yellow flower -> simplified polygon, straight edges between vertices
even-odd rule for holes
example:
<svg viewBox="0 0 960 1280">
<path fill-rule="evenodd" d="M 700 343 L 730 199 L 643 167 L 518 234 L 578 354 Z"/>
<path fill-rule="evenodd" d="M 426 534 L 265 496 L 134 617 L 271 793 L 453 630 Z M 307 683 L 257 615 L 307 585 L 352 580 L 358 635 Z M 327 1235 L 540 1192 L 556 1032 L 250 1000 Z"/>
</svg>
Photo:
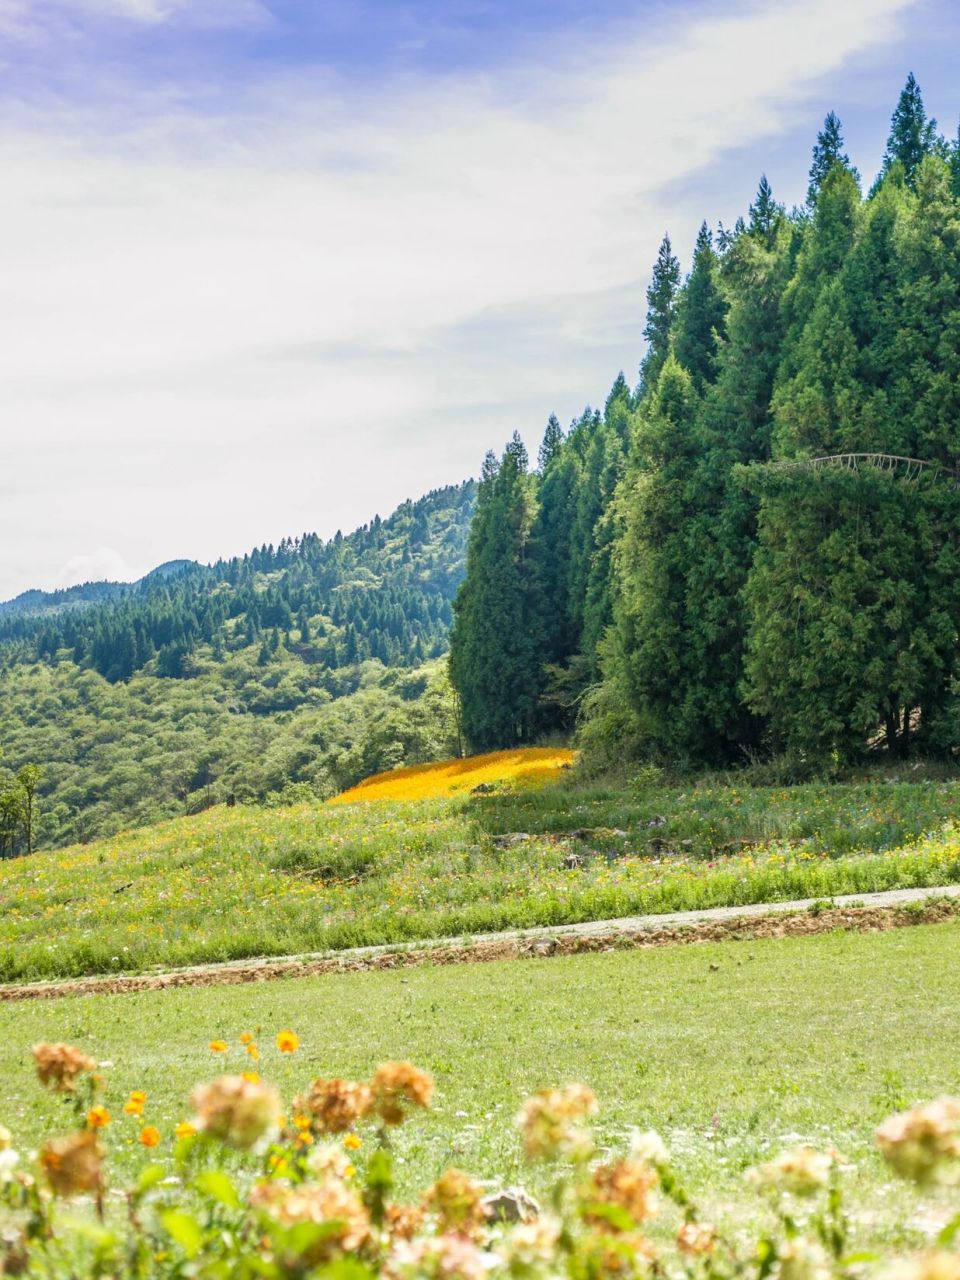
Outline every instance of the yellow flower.
<svg viewBox="0 0 960 1280">
<path fill-rule="evenodd" d="M 106 1127 L 110 1122 L 110 1113 L 103 1105 L 97 1105 L 90 1108 L 86 1118 L 88 1126 L 92 1129 L 97 1129 Z"/>
<path fill-rule="evenodd" d="M 149 1125 L 142 1129 L 139 1136 L 139 1140 L 142 1145 L 148 1148 L 156 1147 L 161 1142 L 161 1136 L 159 1131 L 155 1126 Z"/>
<path fill-rule="evenodd" d="M 349 1150 L 358 1150 L 362 1145 L 362 1139 L 357 1135 L 349 1132 L 343 1140 L 345 1147 Z"/>
<path fill-rule="evenodd" d="M 251 1042 L 246 1045 L 246 1053 L 255 1061 L 259 1060 L 260 1054 L 258 1046 L 255 1043 Z"/>
<path fill-rule="evenodd" d="M 283 1053 L 293 1053 L 297 1051 L 300 1043 L 299 1038 L 292 1030 L 283 1030 L 276 1036 L 276 1045 L 279 1051 Z"/>
<path fill-rule="evenodd" d="M 242 1078 L 249 1083 L 256 1084 L 260 1082 L 261 1076 L 256 1072 L 250 1071 L 242 1073 Z"/>
<path fill-rule="evenodd" d="M 239 1038 L 239 1042 L 243 1045 L 248 1045 L 254 1042 L 254 1037 L 252 1033 L 248 1032 L 243 1032 Z"/>
<path fill-rule="evenodd" d="M 179 1139 L 183 1139 L 195 1136 L 197 1132 L 196 1128 L 188 1122 L 184 1121 L 176 1125 L 175 1136 Z"/>
<path fill-rule="evenodd" d="M 228 1045 L 224 1040 L 216 1039 L 210 1042 L 208 1048 L 215 1053 L 223 1053 L 228 1051 Z"/>
</svg>

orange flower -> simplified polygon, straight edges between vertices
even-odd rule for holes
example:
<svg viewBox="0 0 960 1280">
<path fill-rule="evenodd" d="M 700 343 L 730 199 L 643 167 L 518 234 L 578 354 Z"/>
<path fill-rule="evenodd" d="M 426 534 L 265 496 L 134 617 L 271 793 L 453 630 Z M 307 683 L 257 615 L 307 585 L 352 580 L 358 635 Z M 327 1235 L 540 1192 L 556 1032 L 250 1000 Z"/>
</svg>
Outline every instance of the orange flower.
<svg viewBox="0 0 960 1280">
<path fill-rule="evenodd" d="M 283 1053 L 293 1053 L 297 1051 L 300 1044 L 299 1037 L 291 1030 L 281 1030 L 276 1037 L 276 1045 L 279 1051 Z"/>
<path fill-rule="evenodd" d="M 155 1126 L 149 1125 L 142 1129 L 139 1136 L 139 1140 L 142 1145 L 148 1148 L 156 1147 L 161 1142 L 161 1134 Z"/>
<path fill-rule="evenodd" d="M 243 1045 L 248 1045 L 254 1042 L 254 1035 L 250 1032 L 243 1032 L 239 1038 L 239 1042 Z"/>
<path fill-rule="evenodd" d="M 143 1091 L 137 1090 L 131 1092 L 123 1108 L 126 1114 L 142 1117 L 147 1097 Z"/>
<path fill-rule="evenodd" d="M 223 1053 L 227 1052 L 228 1048 L 227 1042 L 221 1039 L 215 1039 L 210 1042 L 208 1048 L 215 1053 Z"/>
<path fill-rule="evenodd" d="M 176 1138 L 181 1140 L 195 1136 L 197 1132 L 196 1128 L 188 1122 L 185 1121 L 180 1123 L 176 1126 L 175 1133 Z"/>
<path fill-rule="evenodd" d="M 106 1127 L 110 1122 L 110 1114 L 106 1107 L 100 1105 L 96 1105 L 89 1109 L 86 1117 L 87 1125 L 92 1129 L 100 1129 Z"/>
<path fill-rule="evenodd" d="M 246 1052 L 254 1061 L 258 1061 L 260 1057 L 259 1047 L 253 1042 L 251 1042 L 246 1045 Z"/>
</svg>

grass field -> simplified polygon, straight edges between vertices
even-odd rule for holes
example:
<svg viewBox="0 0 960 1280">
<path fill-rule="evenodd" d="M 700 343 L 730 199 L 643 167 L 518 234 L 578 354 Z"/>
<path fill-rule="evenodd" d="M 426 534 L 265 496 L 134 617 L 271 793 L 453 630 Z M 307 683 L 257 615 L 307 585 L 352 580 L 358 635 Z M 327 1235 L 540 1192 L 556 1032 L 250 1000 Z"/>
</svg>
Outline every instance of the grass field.
<svg viewBox="0 0 960 1280">
<path fill-rule="evenodd" d="M 625 915 L 951 883 L 960 879 L 960 782 L 869 782 L 842 785 L 747 789 L 730 786 L 586 788 L 572 780 L 542 788 L 421 801 L 280 809 L 221 808 L 106 840 L 0 863 L 0 981 L 123 971 L 564 923 Z"/>
<path fill-rule="evenodd" d="M 67 1039 L 111 1065 L 106 1103 L 115 1117 L 105 1137 L 131 1168 L 143 1158 L 135 1140 L 140 1122 L 121 1114 L 123 1099 L 135 1087 L 149 1094 L 145 1116 L 164 1136 L 154 1155 L 169 1159 L 174 1125 L 187 1114 L 186 1094 L 195 1082 L 246 1062 L 237 1037 L 251 1030 L 264 1048 L 260 1071 L 289 1092 L 319 1073 L 366 1077 L 380 1060 L 403 1056 L 430 1070 L 437 1079 L 436 1108 L 397 1135 L 400 1175 L 406 1187 L 423 1186 L 450 1163 L 479 1175 L 537 1184 L 522 1162 L 512 1120 L 521 1099 L 538 1086 L 580 1079 L 595 1088 L 602 1105 L 599 1133 L 609 1143 L 621 1143 L 630 1126 L 656 1127 L 664 1134 L 688 1183 L 721 1219 L 738 1198 L 736 1226 L 745 1227 L 742 1204 L 761 1206 L 741 1190 L 743 1169 L 800 1139 L 836 1147 L 857 1166 L 846 1178 L 860 1238 L 896 1240 L 891 1223 L 914 1210 L 914 1193 L 892 1182 L 872 1149 L 872 1129 L 890 1110 L 960 1088 L 960 924 L 946 924 L 873 935 L 831 934 L 808 939 L 758 941 L 386 973 L 360 973 L 236 988 L 200 989 L 0 1006 L 0 1076 L 5 1084 L 0 1116 L 22 1146 L 69 1124 L 56 1097 L 41 1092 L 34 1082 L 30 1046 L 41 1039 Z M 277 1030 L 296 1029 L 302 1048 L 285 1059 L 271 1048 Z M 948 1213 L 951 1196 L 918 1219 L 910 1240 Z M 226 1062 L 205 1047 L 220 1036 L 234 1046 Z"/>
</svg>

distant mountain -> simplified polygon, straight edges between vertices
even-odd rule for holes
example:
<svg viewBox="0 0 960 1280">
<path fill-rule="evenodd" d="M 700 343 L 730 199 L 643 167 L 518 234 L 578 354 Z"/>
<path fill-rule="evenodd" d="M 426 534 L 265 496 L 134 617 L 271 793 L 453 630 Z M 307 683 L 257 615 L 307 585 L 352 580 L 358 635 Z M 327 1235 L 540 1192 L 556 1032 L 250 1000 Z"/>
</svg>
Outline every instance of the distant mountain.
<svg viewBox="0 0 960 1280">
<path fill-rule="evenodd" d="M 325 541 L 310 533 L 210 565 L 181 560 L 165 563 L 134 584 L 98 583 L 54 593 L 29 592 L 0 610 L 0 779 L 30 760 L 42 766 L 40 842 L 54 846 L 204 807 L 233 794 L 237 799 L 320 798 L 385 768 L 453 754 L 457 748 L 455 711 L 442 659 L 447 650 L 453 600 L 462 576 L 477 487 L 473 481 L 440 489 L 356 530 Z"/>
<path fill-rule="evenodd" d="M 117 598 L 129 589 L 131 585 L 109 581 L 89 582 L 50 592 L 34 589 L 25 591 L 11 600 L 0 602 L 0 618 L 14 616 L 34 616 L 46 613 L 56 613 L 66 609 L 80 608 Z"/>
<path fill-rule="evenodd" d="M 44 614 L 57 613 L 67 609 L 83 608 L 117 599 L 144 583 L 169 578 L 198 563 L 184 558 L 164 562 L 132 584 L 110 581 L 92 581 L 53 591 L 30 589 L 9 600 L 0 602 L 0 618 L 16 615 L 34 617 Z"/>
</svg>

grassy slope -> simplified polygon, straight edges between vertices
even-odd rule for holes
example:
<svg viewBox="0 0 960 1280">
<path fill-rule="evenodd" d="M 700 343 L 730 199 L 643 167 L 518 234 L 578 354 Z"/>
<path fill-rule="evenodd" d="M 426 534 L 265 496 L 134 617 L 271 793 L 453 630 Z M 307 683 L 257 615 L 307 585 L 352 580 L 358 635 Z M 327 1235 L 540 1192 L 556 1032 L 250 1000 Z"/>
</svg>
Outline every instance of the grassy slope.
<svg viewBox="0 0 960 1280">
<path fill-rule="evenodd" d="M 235 1046 L 226 1065 L 240 1070 L 239 1033 L 256 1030 L 265 1051 L 260 1070 L 289 1092 L 317 1073 L 366 1076 L 381 1059 L 406 1056 L 433 1072 L 439 1085 L 436 1111 L 401 1134 L 398 1149 L 407 1186 L 425 1184 L 450 1162 L 480 1175 L 532 1181 L 521 1165 L 512 1118 L 521 1099 L 538 1086 L 578 1079 L 591 1083 L 602 1101 L 601 1135 L 618 1143 L 629 1126 L 658 1126 L 668 1139 L 688 1182 L 722 1214 L 738 1188 L 744 1167 L 799 1138 L 835 1145 L 859 1167 L 849 1186 L 855 1204 L 873 1195 L 881 1224 L 859 1223 L 863 1234 L 887 1234 L 889 1221 L 913 1202 L 902 1188 L 877 1194 L 890 1180 L 872 1151 L 872 1129 L 893 1107 L 960 1088 L 960 924 L 946 924 L 873 935 L 826 935 L 800 940 L 759 941 L 387 973 L 358 973 L 237 988 L 187 990 L 0 1006 L 0 1121 L 28 1142 L 65 1123 L 58 1100 L 40 1092 L 33 1080 L 29 1046 L 38 1040 L 67 1038 L 110 1063 L 108 1104 L 117 1117 L 108 1137 L 136 1163 L 135 1125 L 118 1114 L 127 1090 L 143 1087 L 149 1095 L 147 1119 L 162 1128 L 166 1156 L 173 1125 L 186 1114 L 188 1088 L 225 1065 L 206 1050 L 208 1040 L 221 1035 Z M 283 1059 L 270 1047 L 278 1028 L 297 1029 L 303 1045 L 295 1059 Z"/>
<path fill-rule="evenodd" d="M 529 792 L 406 803 L 273 810 L 221 809 L 99 842 L 0 863 L 0 980 L 70 976 L 383 942 L 673 910 L 916 885 L 931 886 L 960 880 L 960 830 L 943 827 L 958 814 L 960 783 L 922 785 L 873 783 L 744 791 L 726 787 L 641 792 L 591 791 L 564 784 Z M 498 843 L 499 834 L 527 833 L 525 841 Z M 575 851 L 583 865 L 568 870 L 563 861 Z"/>
</svg>

